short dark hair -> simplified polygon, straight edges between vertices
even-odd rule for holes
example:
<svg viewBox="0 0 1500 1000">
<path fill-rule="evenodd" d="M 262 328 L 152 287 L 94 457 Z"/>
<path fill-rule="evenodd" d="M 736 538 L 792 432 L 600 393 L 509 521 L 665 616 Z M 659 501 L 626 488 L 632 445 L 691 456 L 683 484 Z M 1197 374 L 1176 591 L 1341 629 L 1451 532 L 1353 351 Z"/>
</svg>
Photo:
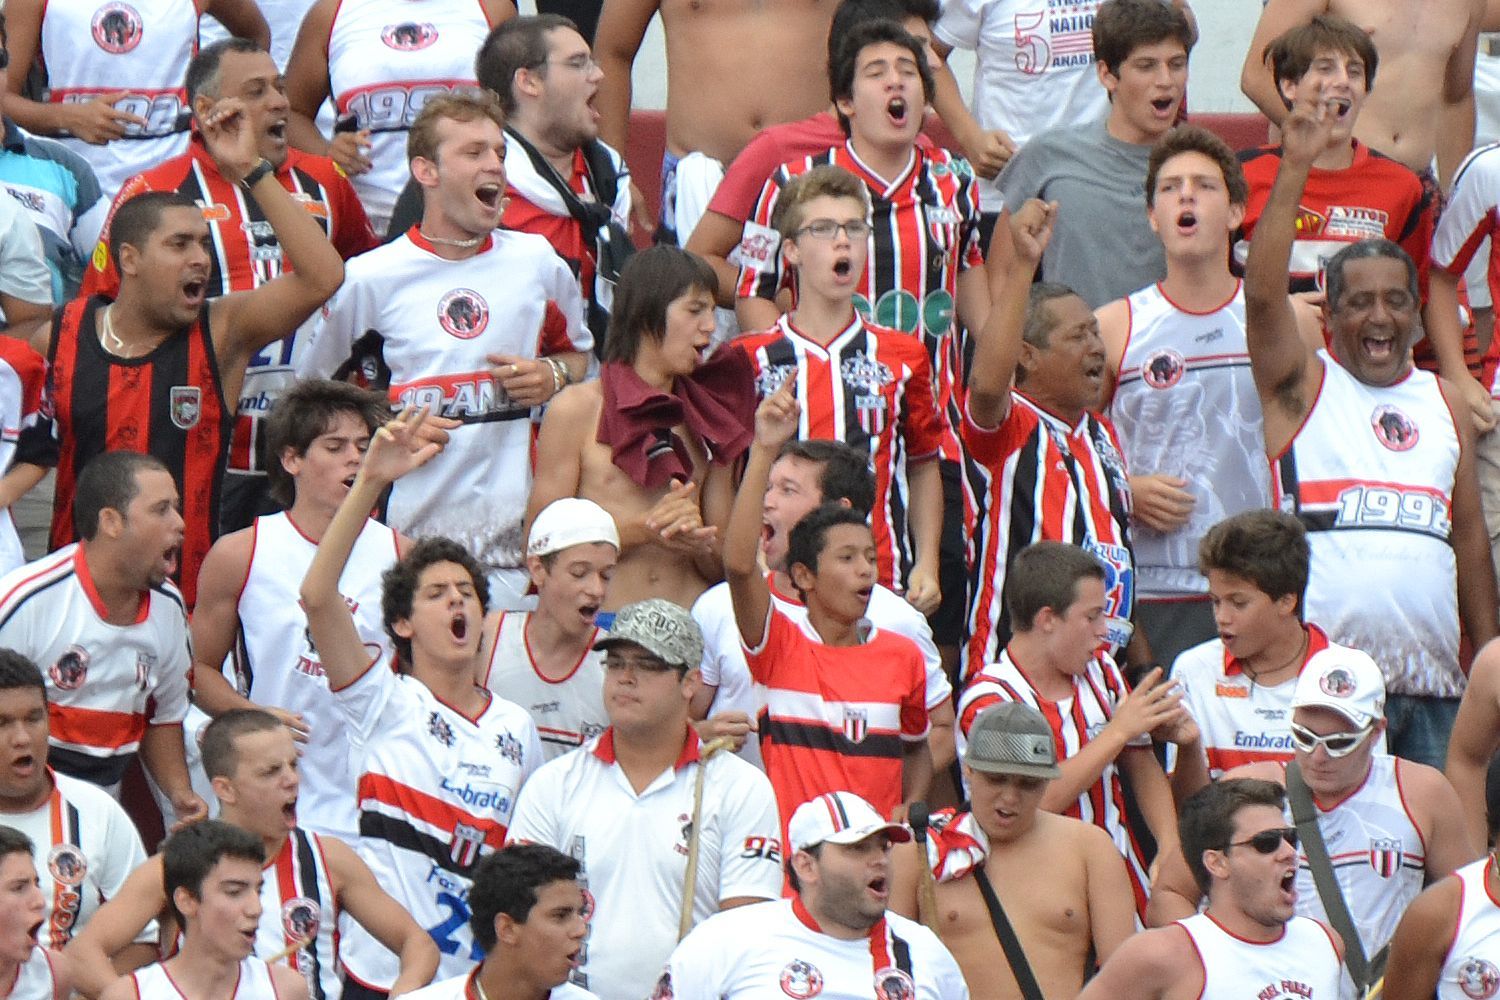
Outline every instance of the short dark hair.
<svg viewBox="0 0 1500 1000">
<path fill-rule="evenodd" d="M 575 22 L 561 15 L 545 13 L 511 18 L 493 28 L 480 47 L 475 59 L 475 77 L 478 83 L 496 96 L 507 118 L 516 114 L 517 102 L 512 89 L 516 72 L 522 69 L 537 70 L 545 76 L 545 66 L 549 52 L 548 33 L 558 29 L 579 30 Z"/>
<path fill-rule="evenodd" d="M 657 344 L 665 337 L 667 310 L 672 302 L 696 289 L 717 297 L 719 286 L 715 272 L 700 256 L 672 246 L 658 245 L 632 255 L 622 269 L 617 284 L 601 360 L 607 362 L 634 363 L 643 338 Z"/>
<path fill-rule="evenodd" d="M 24 654 L 12 648 L 0 648 L 0 691 L 33 688 L 41 692 L 44 703 L 48 702 L 46 681 L 41 670 L 36 663 Z"/>
<path fill-rule="evenodd" d="M 915 38 L 896 20 L 876 19 L 855 25 L 837 48 L 829 72 L 831 96 L 834 102 L 852 99 L 858 57 L 865 48 L 876 44 L 890 43 L 909 49 L 916 62 L 922 84 L 924 101 L 930 104 L 935 87 L 934 80 L 922 43 Z M 851 125 L 847 116 L 836 108 L 839 123 L 845 135 L 850 135 Z M 909 114 L 921 114 L 921 108 L 908 109 Z"/>
<path fill-rule="evenodd" d="M 1118 77 L 1122 66 L 1136 49 L 1168 40 L 1178 40 L 1189 54 L 1195 41 L 1191 24 L 1183 13 L 1175 7 L 1160 0 L 1107 0 L 1097 9 L 1092 26 L 1092 41 L 1096 60 L 1102 63 L 1111 75 Z"/>
<path fill-rule="evenodd" d="M 192 198 L 178 191 L 144 191 L 129 198 L 118 207 L 109 221 L 109 255 L 118 264 L 121 248 L 126 245 L 142 248 L 159 226 L 164 212 L 170 208 L 185 208 L 200 211 L 198 206 Z"/>
<path fill-rule="evenodd" d="M 820 465 L 819 484 L 822 504 L 838 503 L 847 500 L 851 508 L 864 515 L 868 515 L 875 504 L 875 480 L 867 452 L 846 443 L 829 439 L 794 440 L 783 445 L 778 454 L 778 458 L 792 457 Z"/>
<path fill-rule="evenodd" d="M 16 828 L 5 825 L 0 825 L 0 859 L 19 853 L 25 854 L 29 858 L 34 856 L 34 844 L 30 837 Z"/>
<path fill-rule="evenodd" d="M 1373 89 L 1378 63 L 1378 51 L 1367 32 L 1345 18 L 1326 13 L 1315 16 L 1307 23 L 1290 29 L 1267 44 L 1260 58 L 1271 67 L 1279 96 L 1286 107 L 1291 105 L 1280 93 L 1280 82 L 1297 83 L 1308 71 L 1320 52 L 1333 51 L 1359 58 L 1364 64 L 1366 90 Z"/>
<path fill-rule="evenodd" d="M 818 563 L 826 542 L 828 533 L 832 528 L 843 525 L 857 525 L 866 528 L 868 514 L 840 504 L 826 502 L 825 496 L 825 502 L 807 514 L 795 524 L 789 534 L 786 564 L 789 573 L 793 566 L 802 565 L 815 575 L 818 571 Z"/>
<path fill-rule="evenodd" d="M 382 575 L 382 614 L 385 631 L 392 641 L 396 652 L 398 669 L 407 672 L 411 666 L 411 642 L 394 631 L 396 621 L 410 618 L 413 610 L 415 593 L 422 573 L 431 565 L 444 562 L 452 562 L 462 567 L 470 577 L 483 613 L 488 610 L 489 592 L 487 573 L 484 568 L 465 546 L 449 538 L 434 535 L 416 541 L 400 559 Z"/>
<path fill-rule="evenodd" d="M 1187 153 L 1199 153 L 1212 161 L 1219 167 L 1231 205 L 1245 205 L 1248 200 L 1248 185 L 1239 159 L 1226 143 L 1212 132 L 1199 126 L 1185 124 L 1175 127 L 1159 140 L 1153 148 L 1149 158 L 1145 189 L 1147 208 L 1153 206 L 1158 174 L 1164 165 L 1174 157 Z"/>
<path fill-rule="evenodd" d="M 239 753 L 236 743 L 239 737 L 251 733 L 280 730 L 282 724 L 277 717 L 260 708 L 242 708 L 227 711 L 213 719 L 202 733 L 200 750 L 203 769 L 209 778 L 232 776 L 239 765 Z"/>
<path fill-rule="evenodd" d="M 1084 579 L 1106 580 L 1105 567 L 1097 558 L 1078 546 L 1056 541 L 1042 541 L 1031 544 L 1017 553 L 1005 572 L 1004 595 L 1011 626 L 1017 633 L 1031 630 L 1038 613 L 1049 607 L 1060 615 L 1077 600 L 1077 584 Z"/>
<path fill-rule="evenodd" d="M 98 532 L 100 513 L 105 509 L 114 509 L 123 514 L 140 491 L 138 477 L 143 470 L 170 472 L 162 461 L 149 454 L 119 450 L 101 453 L 89 461 L 77 479 L 73 507 L 75 530 L 83 540 L 92 540 Z"/>
<path fill-rule="evenodd" d="M 212 98 L 220 97 L 220 74 L 223 58 L 230 53 L 251 54 L 264 53 L 268 51 L 253 40 L 230 36 L 202 48 L 190 61 L 185 78 L 185 88 L 189 106 L 200 93 Z"/>
<path fill-rule="evenodd" d="M 240 859 L 263 865 L 266 859 L 262 842 L 259 837 L 237 826 L 214 820 L 203 820 L 176 831 L 166 840 L 162 848 L 163 883 L 169 907 L 179 924 L 185 926 L 185 921 L 175 902 L 175 890 L 185 888 L 191 896 L 201 900 L 203 883 L 210 871 L 224 858 Z"/>
<path fill-rule="evenodd" d="M 295 500 L 295 480 L 281 464 L 282 453 L 289 447 L 296 456 L 304 456 L 316 438 L 330 431 L 339 416 L 348 413 L 361 419 L 372 434 L 392 415 L 389 402 L 381 395 L 342 381 L 319 379 L 300 380 L 283 392 L 275 402 L 266 420 L 264 432 L 267 448 L 266 470 L 272 497 L 285 507 L 291 507 Z"/>
<path fill-rule="evenodd" d="M 1260 779 L 1239 778 L 1218 780 L 1201 789 L 1183 803 L 1179 820 L 1179 837 L 1185 858 L 1201 893 L 1207 895 L 1212 880 L 1203 862 L 1203 853 L 1208 850 L 1222 850 L 1228 847 L 1234 835 L 1235 818 L 1242 809 L 1252 806 L 1269 806 L 1279 809 L 1284 808 L 1285 792 L 1281 785 Z"/>
<path fill-rule="evenodd" d="M 537 903 L 540 890 L 559 881 L 576 882 L 582 868 L 579 861 L 547 845 L 528 843 L 512 843 L 484 857 L 476 867 L 468 895 L 471 914 L 469 923 L 476 942 L 487 955 L 496 945 L 495 919 L 504 913 L 517 923 L 525 923 Z"/>
<path fill-rule="evenodd" d="M 1352 261 L 1387 259 L 1400 261 L 1404 265 L 1407 275 L 1407 289 L 1411 296 L 1414 304 L 1420 302 L 1417 266 L 1402 247 L 1390 240 L 1381 237 L 1361 240 L 1343 247 L 1325 264 L 1325 286 L 1327 307 L 1330 313 L 1337 312 L 1344 295 L 1347 283 L 1345 269 Z"/>
<path fill-rule="evenodd" d="M 784 851 L 785 856 L 784 865 L 788 883 L 793 892 L 800 894 L 802 890 L 802 885 L 793 865 L 793 858 L 798 851 L 789 848 Z M 802 848 L 801 851 L 810 855 L 815 859 L 820 859 L 823 844 L 819 843 L 808 847 Z"/>
<path fill-rule="evenodd" d="M 941 12 L 938 0 L 843 0 L 834 11 L 828 38 L 828 67 L 831 77 L 833 65 L 838 61 L 838 51 L 856 26 L 874 20 L 888 20 L 900 23 L 906 19 L 915 17 L 930 25 L 938 19 Z"/>
<path fill-rule="evenodd" d="M 1049 346 L 1051 330 L 1056 324 L 1047 307 L 1054 301 L 1070 297 L 1080 297 L 1077 292 L 1067 285 L 1055 282 L 1039 281 L 1031 285 L 1028 294 L 1028 304 L 1022 334 L 1024 342 L 1043 350 Z"/>
<path fill-rule="evenodd" d="M 1296 615 L 1301 618 L 1310 569 L 1310 550 L 1304 526 L 1293 516 L 1273 509 L 1255 509 L 1232 516 L 1211 527 L 1201 540 L 1198 549 L 1199 568 L 1206 575 L 1211 570 L 1230 573 L 1249 581 L 1274 601 L 1288 594 L 1296 596 Z"/>
</svg>

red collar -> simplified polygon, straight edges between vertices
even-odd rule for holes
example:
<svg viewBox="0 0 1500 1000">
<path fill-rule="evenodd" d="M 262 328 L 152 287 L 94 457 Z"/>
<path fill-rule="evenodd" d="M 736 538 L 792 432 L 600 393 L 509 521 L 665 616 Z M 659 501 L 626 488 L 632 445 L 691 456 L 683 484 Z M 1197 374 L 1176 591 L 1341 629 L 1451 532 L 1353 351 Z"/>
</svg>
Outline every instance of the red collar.
<svg viewBox="0 0 1500 1000">
<path fill-rule="evenodd" d="M 700 742 L 690 725 L 686 730 L 682 750 L 673 765 L 674 771 L 679 771 L 690 764 L 700 761 Z M 612 765 L 618 763 L 614 743 L 614 731 L 611 725 L 602 733 L 591 753 L 604 764 Z"/>
<path fill-rule="evenodd" d="M 84 545 L 80 541 L 73 557 L 75 571 L 82 589 L 95 613 L 101 620 L 108 621 L 108 610 L 98 592 L 90 573 L 84 553 Z M 132 625 L 137 625 L 145 622 L 149 614 L 150 604 L 150 590 L 140 591 L 137 615 Z"/>
<path fill-rule="evenodd" d="M 798 921 L 811 930 L 820 934 L 826 934 L 816 919 L 806 907 L 800 895 L 792 897 L 792 910 Z M 886 920 L 883 915 L 872 928 L 867 935 L 872 941 L 883 939 L 886 932 Z"/>
<path fill-rule="evenodd" d="M 1298 671 L 1299 675 L 1310 658 L 1328 647 L 1329 641 L 1325 632 L 1315 624 L 1307 623 L 1302 626 L 1308 637 L 1307 647 L 1301 664 Z M 1224 659 L 1223 670 L 1226 677 L 1238 676 L 1244 673 L 1243 667 L 1239 661 L 1232 656 L 1226 646 L 1224 650 Z"/>
</svg>

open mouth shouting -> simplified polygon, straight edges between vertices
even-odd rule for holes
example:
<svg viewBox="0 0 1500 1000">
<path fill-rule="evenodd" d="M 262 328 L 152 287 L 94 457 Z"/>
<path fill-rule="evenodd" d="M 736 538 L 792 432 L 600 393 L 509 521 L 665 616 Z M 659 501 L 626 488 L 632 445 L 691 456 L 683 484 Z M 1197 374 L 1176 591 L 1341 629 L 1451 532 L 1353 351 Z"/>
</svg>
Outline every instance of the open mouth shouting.
<svg viewBox="0 0 1500 1000">
<path fill-rule="evenodd" d="M 456 643 L 462 645 L 467 641 L 469 626 L 468 618 L 461 611 L 453 615 L 450 621 L 450 631 Z"/>
<path fill-rule="evenodd" d="M 894 97 L 888 102 L 886 110 L 888 118 L 895 127 L 902 128 L 907 124 L 909 111 L 906 98 Z"/>
<path fill-rule="evenodd" d="M 502 209 L 503 186 L 497 183 L 487 183 L 479 186 L 475 192 L 475 196 L 488 212 L 499 213 Z"/>
<path fill-rule="evenodd" d="M 841 255 L 835 259 L 832 269 L 835 277 L 841 280 L 846 280 L 852 278 L 852 260 L 847 256 Z"/>
<path fill-rule="evenodd" d="M 1294 905 L 1297 897 L 1297 891 L 1295 886 L 1297 867 L 1291 867 L 1283 873 L 1278 886 L 1287 904 Z"/>
<path fill-rule="evenodd" d="M 180 287 L 183 296 L 187 303 L 196 308 L 201 306 L 205 299 L 207 283 L 206 277 L 195 275 L 183 281 Z"/>
<path fill-rule="evenodd" d="M 1381 335 L 1371 336 L 1367 335 L 1361 338 L 1361 346 L 1367 356 L 1373 361 L 1383 362 L 1391 360 L 1395 353 L 1395 347 L 1396 341 L 1394 335 L 1388 336 Z"/>
<path fill-rule="evenodd" d="M 1193 235 L 1196 231 L 1198 221 L 1194 212 L 1190 210 L 1184 210 L 1179 215 L 1176 221 L 1176 226 L 1179 234 L 1185 236 Z"/>
<path fill-rule="evenodd" d="M 1169 96 L 1153 98 L 1150 103 L 1156 117 L 1161 118 L 1174 116 L 1176 112 L 1177 98 Z"/>
<path fill-rule="evenodd" d="M 1347 97 L 1332 97 L 1328 99 L 1327 105 L 1334 113 L 1337 119 L 1342 122 L 1348 117 L 1352 109 L 1353 101 Z"/>
</svg>

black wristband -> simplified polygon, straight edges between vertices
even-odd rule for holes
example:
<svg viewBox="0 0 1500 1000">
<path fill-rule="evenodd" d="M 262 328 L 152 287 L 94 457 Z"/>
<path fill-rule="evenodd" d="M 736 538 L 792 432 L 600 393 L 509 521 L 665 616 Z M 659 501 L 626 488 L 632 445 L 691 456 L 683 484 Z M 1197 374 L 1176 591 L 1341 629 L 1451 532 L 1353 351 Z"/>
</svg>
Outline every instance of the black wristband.
<svg viewBox="0 0 1500 1000">
<path fill-rule="evenodd" d="M 265 176 L 274 172 L 274 167 L 269 160 L 262 158 L 245 176 L 240 182 L 243 188 L 248 191 Z"/>
</svg>

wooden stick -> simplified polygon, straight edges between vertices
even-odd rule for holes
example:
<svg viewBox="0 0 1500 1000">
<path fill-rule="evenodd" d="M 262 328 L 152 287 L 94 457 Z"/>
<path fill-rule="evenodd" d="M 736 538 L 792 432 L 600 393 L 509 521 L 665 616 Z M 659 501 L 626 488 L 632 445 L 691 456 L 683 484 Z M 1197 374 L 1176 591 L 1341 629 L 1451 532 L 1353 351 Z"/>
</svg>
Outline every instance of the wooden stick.
<svg viewBox="0 0 1500 1000">
<path fill-rule="evenodd" d="M 277 964 L 287 959 L 300 950 L 312 942 L 313 938 L 306 938 L 295 941 L 271 957 L 265 960 L 268 966 Z"/>
<path fill-rule="evenodd" d="M 695 778 L 693 806 L 689 838 L 687 866 L 684 881 L 678 939 L 682 940 L 692 928 L 701 832 L 701 810 L 707 764 L 714 755 L 733 746 L 735 741 L 732 737 L 722 736 L 712 740 L 700 748 L 697 774 Z"/>
</svg>

